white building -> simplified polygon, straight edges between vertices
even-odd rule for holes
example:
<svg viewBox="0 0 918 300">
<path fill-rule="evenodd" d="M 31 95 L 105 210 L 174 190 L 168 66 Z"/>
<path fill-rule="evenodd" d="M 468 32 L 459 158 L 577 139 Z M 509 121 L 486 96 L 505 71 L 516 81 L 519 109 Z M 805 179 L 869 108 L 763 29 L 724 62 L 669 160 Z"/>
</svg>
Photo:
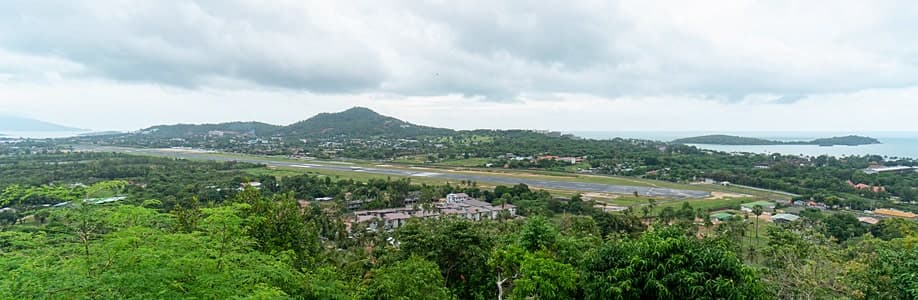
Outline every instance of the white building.
<svg viewBox="0 0 918 300">
<path fill-rule="evenodd" d="M 447 198 L 434 205 L 432 209 L 425 209 L 409 206 L 397 208 L 357 211 L 345 222 L 350 229 L 353 223 L 367 223 L 367 229 L 376 230 L 381 220 L 385 230 L 394 230 L 404 225 L 411 218 L 438 218 L 442 216 L 456 216 L 475 221 L 498 219 L 502 213 L 514 218 L 517 214 L 517 207 L 509 204 L 494 206 L 489 203 L 475 199 L 463 193 L 447 194 Z"/>
<path fill-rule="evenodd" d="M 470 196 L 465 193 L 451 193 L 451 194 L 446 195 L 447 203 L 458 203 L 463 202 L 467 200 L 472 199 Z"/>
</svg>

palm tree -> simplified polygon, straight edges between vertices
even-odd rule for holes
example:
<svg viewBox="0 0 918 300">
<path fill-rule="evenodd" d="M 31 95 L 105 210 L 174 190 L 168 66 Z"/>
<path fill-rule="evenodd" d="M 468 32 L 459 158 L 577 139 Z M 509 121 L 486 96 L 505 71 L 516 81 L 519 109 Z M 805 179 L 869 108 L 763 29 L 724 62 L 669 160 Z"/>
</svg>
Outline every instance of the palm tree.
<svg viewBox="0 0 918 300">
<path fill-rule="evenodd" d="M 764 211 L 762 206 L 760 205 L 755 205 L 753 208 L 753 213 L 756 217 L 755 222 L 755 237 L 756 235 L 755 243 L 751 247 L 755 245 L 758 241 L 758 229 L 759 225 L 758 224 L 759 220 L 759 216 L 763 214 Z M 755 251 L 753 248 L 753 252 Z"/>
</svg>

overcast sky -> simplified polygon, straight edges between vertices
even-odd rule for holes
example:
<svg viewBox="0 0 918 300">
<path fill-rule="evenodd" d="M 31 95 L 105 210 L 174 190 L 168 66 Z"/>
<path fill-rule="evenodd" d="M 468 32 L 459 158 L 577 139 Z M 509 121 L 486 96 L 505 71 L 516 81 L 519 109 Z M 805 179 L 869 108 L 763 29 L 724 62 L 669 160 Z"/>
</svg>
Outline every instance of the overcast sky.
<svg viewBox="0 0 918 300">
<path fill-rule="evenodd" d="M 84 128 L 130 130 L 157 124 L 252 120 L 284 125 L 322 112 L 336 111 L 359 105 L 415 123 L 452 128 L 533 128 L 563 130 L 858 131 L 883 130 L 918 131 L 918 5 L 913 1 L 788 1 L 778 0 L 756 1 L 527 1 L 308 1 L 248 1 L 240 0 L 186 1 L 79 0 L 57 1 L 8 0 L 0 2 L 0 111 Z"/>
</svg>

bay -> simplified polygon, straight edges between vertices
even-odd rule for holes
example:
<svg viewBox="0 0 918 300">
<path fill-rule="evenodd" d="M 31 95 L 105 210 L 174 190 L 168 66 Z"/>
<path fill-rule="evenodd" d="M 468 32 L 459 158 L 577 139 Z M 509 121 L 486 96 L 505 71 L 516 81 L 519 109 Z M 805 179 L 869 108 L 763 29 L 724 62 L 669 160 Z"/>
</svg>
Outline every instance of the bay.
<svg viewBox="0 0 918 300">
<path fill-rule="evenodd" d="M 80 134 L 86 133 L 88 131 L 0 131 L 0 138 L 11 139 L 36 139 L 59 138 L 71 137 L 76 136 Z"/>
<path fill-rule="evenodd" d="M 699 148 L 727 152 L 741 152 L 770 154 L 775 153 L 790 155 L 816 156 L 825 155 L 840 157 L 852 155 L 877 155 L 889 158 L 907 158 L 918 159 L 918 132 L 713 132 L 691 131 L 583 131 L 571 133 L 581 137 L 596 139 L 627 138 L 653 140 L 669 142 L 676 139 L 713 134 L 722 134 L 782 141 L 805 141 L 822 138 L 851 135 L 859 135 L 877 138 L 882 144 L 851 146 L 835 146 L 827 147 L 815 145 L 753 145 L 749 146 L 729 145 L 709 145 L 691 144 Z"/>
</svg>

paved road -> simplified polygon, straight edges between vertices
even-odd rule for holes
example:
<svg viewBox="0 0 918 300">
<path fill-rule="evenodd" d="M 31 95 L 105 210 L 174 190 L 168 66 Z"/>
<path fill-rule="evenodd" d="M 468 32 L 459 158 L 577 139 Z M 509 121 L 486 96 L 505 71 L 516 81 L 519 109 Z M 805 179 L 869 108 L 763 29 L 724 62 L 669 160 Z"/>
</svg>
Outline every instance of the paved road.
<svg viewBox="0 0 918 300">
<path fill-rule="evenodd" d="M 376 167 L 376 168 L 350 166 L 346 165 L 335 165 L 309 162 L 297 163 L 252 157 L 245 158 L 221 156 L 210 152 L 188 151 L 182 151 L 170 149 L 146 149 L 115 147 L 77 147 L 78 150 L 130 153 L 200 160 L 248 162 L 273 166 L 323 170 L 358 172 L 407 177 L 423 177 L 447 179 L 458 181 L 467 180 L 499 184 L 514 185 L 521 183 L 536 188 L 620 194 L 631 194 L 635 192 L 643 196 L 658 197 L 691 198 L 705 198 L 710 196 L 709 192 L 702 191 L 638 186 L 616 185 L 593 183 L 544 180 L 539 179 L 446 172 L 433 172 L 429 170 L 411 170 Z"/>
</svg>

